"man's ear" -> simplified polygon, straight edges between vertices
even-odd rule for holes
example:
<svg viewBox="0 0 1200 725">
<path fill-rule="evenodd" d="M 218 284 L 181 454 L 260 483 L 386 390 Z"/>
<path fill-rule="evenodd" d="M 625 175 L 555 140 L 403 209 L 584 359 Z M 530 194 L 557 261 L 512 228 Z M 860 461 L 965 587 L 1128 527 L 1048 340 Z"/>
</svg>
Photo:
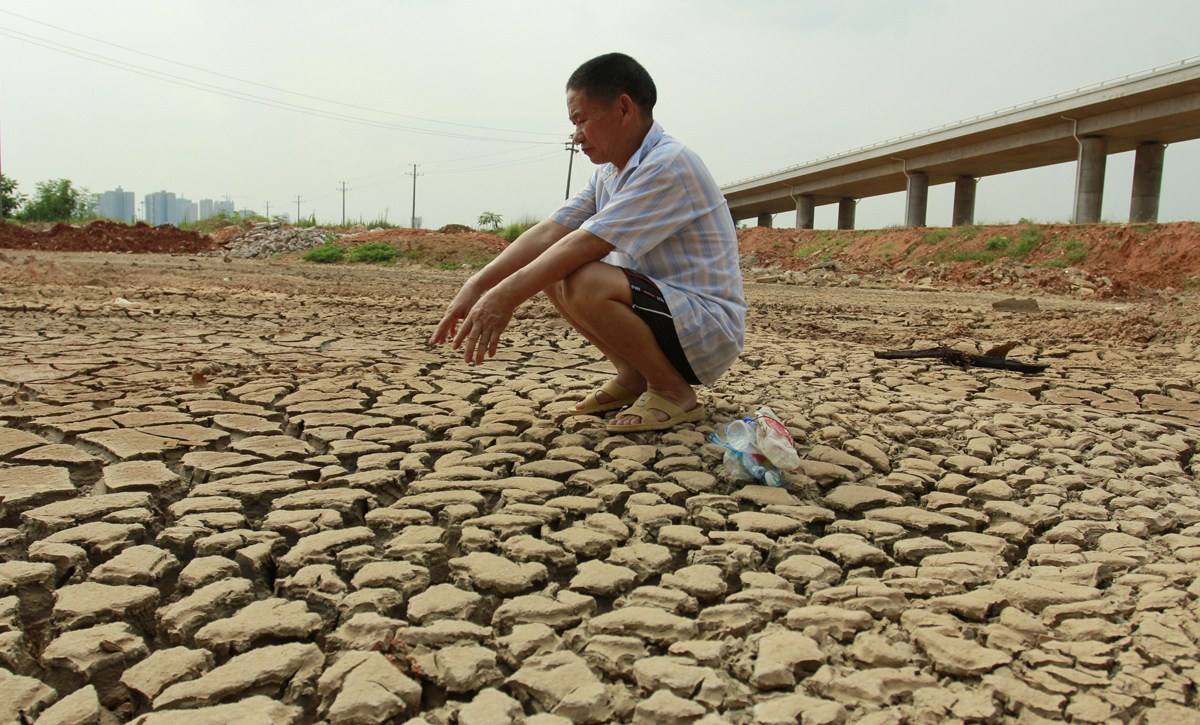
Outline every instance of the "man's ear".
<svg viewBox="0 0 1200 725">
<path fill-rule="evenodd" d="M 618 101 L 623 119 L 632 119 L 639 110 L 636 104 L 628 94 L 619 94 Z"/>
</svg>

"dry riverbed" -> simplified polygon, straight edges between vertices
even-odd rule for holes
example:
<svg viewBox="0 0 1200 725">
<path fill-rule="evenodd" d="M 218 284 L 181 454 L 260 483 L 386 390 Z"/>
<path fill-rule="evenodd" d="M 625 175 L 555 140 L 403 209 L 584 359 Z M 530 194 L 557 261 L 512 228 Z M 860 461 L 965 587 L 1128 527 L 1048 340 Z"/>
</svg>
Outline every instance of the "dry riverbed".
<svg viewBox="0 0 1200 725">
<path fill-rule="evenodd" d="M 337 267 L 214 258 L 10 252 L 0 263 L 0 722 L 93 722 L 568 723 L 1107 722 L 1196 723 L 1200 672 L 1200 457 L 1200 341 L 1194 301 L 1121 304 L 1046 298 L 1032 314 L 993 311 L 1000 294 L 753 285 L 746 355 L 703 397 L 713 419 L 666 434 L 609 435 L 598 418 L 563 414 L 608 374 L 608 367 L 540 301 L 520 312 L 496 358 L 477 369 L 424 342 L 463 275 L 414 267 Z M 729 481 L 705 436 L 714 424 L 769 403 L 795 431 L 804 464 L 783 489 Z M 1041 376 L 873 358 L 874 350 L 951 345 L 973 350 L 1013 341 L 1015 358 L 1050 363 Z"/>
</svg>

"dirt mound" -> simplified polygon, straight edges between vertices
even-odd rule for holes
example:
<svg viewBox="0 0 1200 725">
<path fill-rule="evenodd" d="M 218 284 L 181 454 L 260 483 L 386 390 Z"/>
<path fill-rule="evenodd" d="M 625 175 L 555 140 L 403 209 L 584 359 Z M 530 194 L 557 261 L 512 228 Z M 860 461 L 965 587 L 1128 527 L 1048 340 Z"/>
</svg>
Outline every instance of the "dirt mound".
<svg viewBox="0 0 1200 725">
<path fill-rule="evenodd" d="M 465 225 L 450 223 L 452 224 L 447 224 L 438 229 L 437 231 L 443 233 L 467 233 L 475 231 L 470 227 Z"/>
<path fill-rule="evenodd" d="M 45 250 L 52 251 L 127 252 L 148 253 L 192 254 L 216 249 L 220 245 L 207 236 L 169 226 L 154 227 L 141 223 L 132 226 L 102 219 L 83 226 L 57 224 L 44 232 L 9 223 L 0 223 L 0 248 Z"/>
<path fill-rule="evenodd" d="M 1200 225 L 1192 221 L 1165 224 L 1001 225 L 908 229 L 852 230 L 845 231 L 753 228 L 739 231 L 739 248 L 747 266 L 805 270 L 825 265 L 836 265 L 840 271 L 861 274 L 899 274 L 908 279 L 931 277 L 936 280 L 969 285 L 988 282 L 991 277 L 1018 276 L 1052 292 L 1067 288 L 1081 278 L 1097 280 L 1115 296 L 1134 293 L 1140 289 L 1192 288 L 1200 285 Z"/>
<path fill-rule="evenodd" d="M 351 247 L 372 243 L 386 243 L 398 250 L 402 256 L 417 261 L 434 264 L 478 264 L 490 260 L 507 246 L 507 242 L 495 234 L 473 231 L 454 233 L 420 229 L 396 228 L 361 232 L 341 235 L 338 243 Z"/>
</svg>

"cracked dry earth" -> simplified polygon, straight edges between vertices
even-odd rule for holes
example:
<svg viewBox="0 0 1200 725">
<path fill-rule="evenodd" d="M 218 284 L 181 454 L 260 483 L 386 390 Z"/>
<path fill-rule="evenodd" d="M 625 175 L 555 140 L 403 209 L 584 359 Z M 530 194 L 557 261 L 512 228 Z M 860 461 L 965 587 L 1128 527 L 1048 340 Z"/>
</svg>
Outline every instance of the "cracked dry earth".
<svg viewBox="0 0 1200 725">
<path fill-rule="evenodd" d="M 1062 324 L 1117 330 L 1126 307 L 1050 300 L 1036 316 L 993 314 L 987 295 L 751 287 L 752 321 L 746 356 L 704 398 L 714 420 L 665 434 L 609 435 L 596 417 L 559 415 L 607 375 L 607 367 L 539 303 L 518 315 L 498 358 L 476 369 L 423 342 L 462 276 L 420 270 L 327 270 L 280 263 L 67 255 L 26 259 L 27 280 L 0 293 L 0 721 L 49 723 L 483 723 L 1196 722 L 1200 678 L 1199 357 L 1187 340 L 1136 349 L 1101 340 L 1085 344 L 1055 338 Z M 729 481 L 705 435 L 712 425 L 764 402 L 772 405 L 795 431 L 804 463 L 785 489 Z M 1052 368 L 1035 377 L 871 357 L 878 347 L 945 342 L 966 328 L 995 342 L 1019 332 Z"/>
</svg>

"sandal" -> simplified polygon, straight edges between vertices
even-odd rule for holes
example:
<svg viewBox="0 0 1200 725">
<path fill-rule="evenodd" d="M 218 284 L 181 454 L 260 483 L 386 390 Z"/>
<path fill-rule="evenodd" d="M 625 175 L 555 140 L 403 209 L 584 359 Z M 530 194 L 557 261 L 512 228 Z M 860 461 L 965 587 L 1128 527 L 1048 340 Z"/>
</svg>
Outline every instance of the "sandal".
<svg viewBox="0 0 1200 725">
<path fill-rule="evenodd" d="M 637 432 L 666 430 L 682 423 L 693 422 L 704 419 L 707 414 L 704 406 L 698 404 L 692 409 L 685 411 L 672 402 L 656 394 L 646 391 L 631 406 L 621 412 L 620 416 L 633 415 L 640 417 L 642 423 L 620 425 L 613 422 L 607 424 L 606 429 L 610 432 Z M 667 420 L 660 420 L 653 414 L 656 410 L 667 414 Z"/>
<path fill-rule="evenodd" d="M 593 415 L 625 407 L 637 399 L 637 395 L 622 386 L 615 379 L 607 382 L 596 390 L 588 394 L 581 402 L 581 406 L 570 410 L 570 415 Z M 601 392 L 613 399 L 603 403 L 598 401 L 598 396 Z"/>
</svg>

